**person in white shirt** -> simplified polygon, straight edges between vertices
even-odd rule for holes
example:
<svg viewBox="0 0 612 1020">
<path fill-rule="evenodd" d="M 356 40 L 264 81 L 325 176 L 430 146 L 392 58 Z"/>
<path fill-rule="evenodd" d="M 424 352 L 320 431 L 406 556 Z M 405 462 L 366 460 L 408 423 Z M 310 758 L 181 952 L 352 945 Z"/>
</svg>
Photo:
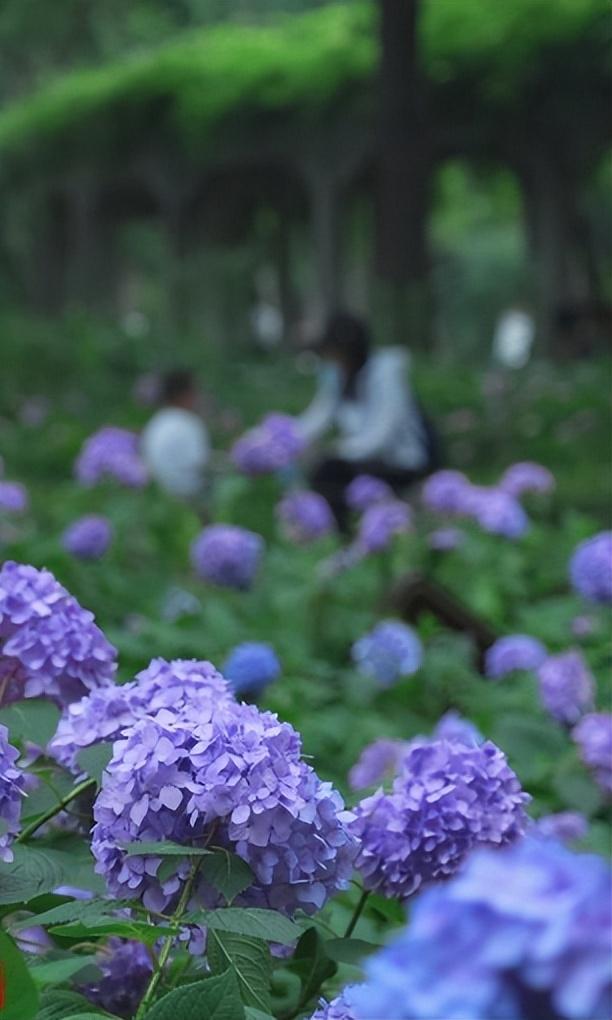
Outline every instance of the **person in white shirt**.
<svg viewBox="0 0 612 1020">
<path fill-rule="evenodd" d="M 180 499 L 197 503 L 205 497 L 207 486 L 207 471 L 210 459 L 210 444 L 207 430 L 197 411 L 198 395 L 194 379 L 190 372 L 180 370 L 167 373 L 162 382 L 161 391 L 162 405 L 145 427 L 141 436 L 141 455 L 153 479 L 169 494 Z"/>
<path fill-rule="evenodd" d="M 438 467 L 435 437 L 414 396 L 409 382 L 410 356 L 406 349 L 398 347 L 372 348 L 368 327 L 363 321 L 347 313 L 337 313 L 330 318 L 318 349 L 323 365 L 314 399 L 298 419 L 302 435 L 311 444 L 333 429 L 337 436 L 330 450 L 314 468 L 310 480 L 312 487 L 327 498 L 341 526 L 345 523 L 347 513 L 344 496 L 347 485 L 359 474 L 369 474 L 385 480 L 397 493 Z"/>
</svg>

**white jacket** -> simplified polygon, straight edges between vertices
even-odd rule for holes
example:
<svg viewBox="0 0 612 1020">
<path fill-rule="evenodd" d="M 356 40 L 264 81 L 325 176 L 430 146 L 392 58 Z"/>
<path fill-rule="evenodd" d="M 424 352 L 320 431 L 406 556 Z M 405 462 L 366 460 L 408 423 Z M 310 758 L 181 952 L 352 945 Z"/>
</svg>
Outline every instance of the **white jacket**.
<svg viewBox="0 0 612 1020">
<path fill-rule="evenodd" d="M 357 376 L 354 394 L 350 399 L 343 396 L 341 373 L 333 366 L 328 366 L 322 371 L 314 399 L 298 420 L 302 434 L 308 442 L 316 440 L 334 426 L 340 434 L 334 450 L 341 459 L 352 461 L 376 459 L 391 467 L 417 470 L 425 465 L 427 458 L 426 438 L 421 417 L 409 384 L 410 357 L 407 351 L 399 347 L 376 349 Z"/>
<path fill-rule="evenodd" d="M 199 416 L 192 412 L 176 407 L 167 407 L 158 411 L 144 428 L 141 438 L 141 454 L 152 476 L 164 490 L 175 496 L 187 499 L 198 495 L 205 489 L 205 475 L 210 455 L 210 446 L 207 430 Z"/>
</svg>

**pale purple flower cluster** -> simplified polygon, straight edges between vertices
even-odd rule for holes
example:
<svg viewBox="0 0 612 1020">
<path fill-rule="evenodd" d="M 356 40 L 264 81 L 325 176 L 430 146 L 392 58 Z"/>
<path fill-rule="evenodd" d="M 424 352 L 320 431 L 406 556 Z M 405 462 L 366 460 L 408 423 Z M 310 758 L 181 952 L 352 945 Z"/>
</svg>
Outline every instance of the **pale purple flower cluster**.
<svg viewBox="0 0 612 1020">
<path fill-rule="evenodd" d="M 361 872 L 366 888 L 373 889 L 390 898 L 405 899 L 421 886 L 454 874 L 471 851 L 484 844 L 499 845 L 510 842 L 523 834 L 527 821 L 523 805 L 529 800 L 501 750 L 489 740 L 478 746 L 468 746 L 457 741 L 436 740 L 416 743 L 403 759 L 401 772 L 388 795 L 380 790 L 357 805 L 350 830 L 360 843 L 356 866 Z"/>
<path fill-rule="evenodd" d="M 391 500 L 374 504 L 365 511 L 360 520 L 356 542 L 357 547 L 365 554 L 383 551 L 389 546 L 396 535 L 407 532 L 412 527 L 412 515 L 409 505 L 399 500 Z"/>
<path fill-rule="evenodd" d="M 515 497 L 500 489 L 476 486 L 472 486 L 470 494 L 465 507 L 465 513 L 474 519 L 483 530 L 490 533 L 511 539 L 517 539 L 523 536 L 529 527 L 529 520 L 523 508 Z"/>
<path fill-rule="evenodd" d="M 335 530 L 335 519 L 330 506 L 326 499 L 318 493 L 310 491 L 294 491 L 285 496 L 277 506 L 277 514 L 284 533 L 290 540 L 299 543 L 307 543 L 321 538 Z"/>
<path fill-rule="evenodd" d="M 22 802 L 26 786 L 26 777 L 16 763 L 20 752 L 8 742 L 8 729 L 0 723 L 0 861 L 9 862 L 13 861 L 13 855 L 10 845 L 13 837 L 18 834 Z"/>
<path fill-rule="evenodd" d="M 255 877 L 252 886 L 235 902 L 271 908 L 291 914 L 299 908 L 309 913 L 322 907 L 329 896 L 347 884 L 351 874 L 356 846 L 346 826 L 343 802 L 331 785 L 320 781 L 310 766 L 302 762 L 300 738 L 292 727 L 253 706 L 228 703 L 216 707 L 201 705 L 196 717 L 167 710 L 137 724 L 114 747 L 114 755 L 105 772 L 101 791 L 95 803 L 92 850 L 111 895 L 139 897 L 149 909 L 160 910 L 174 905 L 189 869 L 187 861 L 178 857 L 175 872 L 159 874 L 161 858 L 153 856 L 127 856 L 121 847 L 139 841 L 168 840 L 188 846 L 219 845 L 236 853 L 249 863 Z M 194 889 L 192 904 L 209 905 L 219 901 L 215 891 L 202 876 Z"/>
<path fill-rule="evenodd" d="M 526 492 L 548 493 L 555 488 L 555 479 L 552 473 L 545 466 L 532 462 L 518 462 L 508 468 L 502 476 L 498 484 L 499 488 L 513 496 L 518 498 Z"/>
<path fill-rule="evenodd" d="M 420 640 L 414 629 L 399 621 L 387 620 L 379 623 L 369 632 L 354 643 L 351 653 L 354 662 L 361 673 L 375 680 L 382 686 L 390 686 L 401 678 L 414 674 L 420 667 L 423 656 L 423 648 Z"/>
<path fill-rule="evenodd" d="M 351 990 L 348 999 L 357 1020 L 557 1020 L 606 1020 L 612 1014 L 612 957 L 611 876 L 606 862 L 599 857 L 574 853 L 555 841 L 528 838 L 507 849 L 475 853 L 459 876 L 424 893 L 414 906 L 408 927 L 389 945 L 366 961 L 366 983 Z"/>
<path fill-rule="evenodd" d="M 584 598 L 590 601 L 601 603 L 612 603 L 612 531 L 604 531 L 580 543 L 573 554 L 570 563 L 570 577 L 573 588 Z"/>
<path fill-rule="evenodd" d="M 471 489 L 471 484 L 466 476 L 458 471 L 445 469 L 436 472 L 429 476 L 423 486 L 421 495 L 424 505 L 432 511 L 443 514 L 459 514 L 464 512 L 465 508 L 466 497 Z"/>
<path fill-rule="evenodd" d="M 329 1002 L 321 999 L 319 1007 L 309 1020 L 356 1020 L 355 1014 L 349 1000 L 351 999 L 357 986 L 347 986 L 339 995 Z"/>
<path fill-rule="evenodd" d="M 486 676 L 494 680 L 500 679 L 515 671 L 536 670 L 544 661 L 547 654 L 545 646 L 538 640 L 528 635 L 523 634 L 507 635 L 498 639 L 490 646 L 485 655 L 485 668 Z"/>
<path fill-rule="evenodd" d="M 102 515 L 94 514 L 85 515 L 71 523 L 64 532 L 62 538 L 63 547 L 72 555 L 79 559 L 86 560 L 96 560 L 101 558 L 107 551 L 112 541 L 113 531 L 110 521 Z"/>
<path fill-rule="evenodd" d="M 305 443 L 295 419 L 285 414 L 271 413 L 264 418 L 260 424 L 249 430 L 234 444 L 231 453 L 231 458 L 236 467 L 247 475 L 257 475 L 275 472 L 290 466 L 304 450 Z"/>
<path fill-rule="evenodd" d="M 152 973 L 152 961 L 143 943 L 111 937 L 97 954 L 96 965 L 101 973 L 95 984 L 84 985 L 79 989 L 92 1003 L 126 1020 L 131 1020 L 139 1005 Z"/>
<path fill-rule="evenodd" d="M 431 549 L 442 552 L 453 551 L 463 544 L 465 538 L 465 534 L 461 529 L 452 527 L 434 529 L 428 536 L 428 544 Z"/>
<path fill-rule="evenodd" d="M 228 587 L 240 590 L 247 590 L 252 586 L 263 554 L 264 542 L 260 535 L 237 526 L 221 524 L 214 524 L 204 528 L 191 546 L 191 562 L 196 572 L 201 579 L 222 587 Z"/>
<path fill-rule="evenodd" d="M 538 677 L 540 698 L 543 705 L 553 718 L 562 723 L 570 725 L 575 724 L 584 713 L 592 709 L 595 690 L 595 681 L 580 651 L 571 650 L 564 653 L 547 657 L 538 669 Z"/>
<path fill-rule="evenodd" d="M 277 655 L 270 644 L 259 642 L 244 642 L 233 649 L 222 667 L 222 671 L 236 694 L 249 693 L 256 695 L 260 693 L 280 676 L 281 668 Z"/>
<path fill-rule="evenodd" d="M 591 769 L 601 788 L 609 794 L 612 794 L 612 712 L 594 712 L 584 716 L 572 731 L 572 738 L 577 745 L 583 762 Z"/>
<path fill-rule="evenodd" d="M 0 481 L 0 511 L 13 514 L 20 514 L 26 512 L 29 506 L 29 498 L 27 490 L 23 484 L 17 482 L 3 481 Z"/>
<path fill-rule="evenodd" d="M 75 474 L 78 481 L 85 486 L 92 486 L 108 478 L 114 479 L 126 487 L 137 488 L 144 486 L 148 479 L 146 468 L 139 454 L 137 434 L 128 430 L 113 426 L 105 426 L 89 437 L 84 443 L 75 463 Z"/>
<path fill-rule="evenodd" d="M 345 493 L 346 502 L 350 509 L 362 513 L 374 504 L 391 500 L 393 499 L 393 491 L 389 485 L 381 479 L 371 475 L 363 474 L 354 478 L 347 487 Z"/>
<path fill-rule="evenodd" d="M 584 839 L 588 831 L 588 822 L 585 816 L 578 812 L 568 811 L 541 816 L 535 823 L 535 828 L 539 837 L 555 839 L 564 843 L 568 843 Z"/>
<path fill-rule="evenodd" d="M 93 614 L 83 608 L 47 570 L 7 561 L 0 571 L 0 686 L 5 684 L 3 702 L 25 698 L 43 696 L 62 704 L 67 704 L 92 690 L 112 682 L 116 669 L 116 651 L 95 623 Z"/>
<path fill-rule="evenodd" d="M 468 746 L 478 746 L 484 742 L 483 736 L 474 724 L 460 715 L 457 711 L 451 709 L 441 717 L 433 731 L 433 739 L 457 741 Z"/>
</svg>

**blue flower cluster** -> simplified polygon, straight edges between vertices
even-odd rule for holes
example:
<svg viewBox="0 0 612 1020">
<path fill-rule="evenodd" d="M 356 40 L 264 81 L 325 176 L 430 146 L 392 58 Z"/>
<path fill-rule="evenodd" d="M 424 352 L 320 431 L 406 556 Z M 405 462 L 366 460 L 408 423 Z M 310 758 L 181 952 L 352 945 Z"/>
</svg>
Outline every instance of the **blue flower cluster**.
<svg viewBox="0 0 612 1020">
<path fill-rule="evenodd" d="M 597 781 L 601 787 L 608 795 L 612 795 L 612 712 L 594 712 L 585 715 L 572 730 L 572 738 L 578 747 L 580 755 L 585 764 L 592 770 Z"/>
<path fill-rule="evenodd" d="M 390 500 L 373 504 L 365 511 L 360 520 L 356 542 L 358 549 L 364 554 L 380 552 L 388 548 L 395 536 L 409 531 L 412 525 L 412 515 L 409 505 L 399 500 Z"/>
<path fill-rule="evenodd" d="M 148 478 L 146 467 L 140 457 L 138 446 L 139 441 L 137 434 L 125 429 L 113 426 L 105 426 L 88 438 L 83 445 L 75 464 L 75 476 L 82 485 L 89 487 L 110 478 L 129 488 L 138 488 L 146 485 Z"/>
<path fill-rule="evenodd" d="M 303 451 L 305 447 L 305 443 L 301 435 L 296 420 L 290 416 L 278 413 L 271 413 L 264 418 L 261 423 L 248 431 L 234 444 L 231 453 L 231 458 L 236 467 L 247 475 L 259 475 L 279 471 L 290 466 Z"/>
<path fill-rule="evenodd" d="M 64 532 L 62 538 L 62 544 L 69 553 L 79 559 L 86 560 L 96 560 L 101 558 L 107 551 L 112 541 L 113 531 L 110 521 L 102 515 L 94 514 L 88 514 L 72 522 Z"/>
<path fill-rule="evenodd" d="M 345 493 L 346 502 L 350 509 L 362 513 L 374 504 L 388 501 L 393 499 L 393 491 L 389 485 L 381 479 L 364 473 L 354 478 L 347 487 Z"/>
<path fill-rule="evenodd" d="M 200 578 L 218 586 L 233 588 L 239 590 L 247 590 L 252 586 L 261 561 L 264 547 L 263 539 L 257 533 L 232 525 L 216 524 L 204 528 L 191 547 L 191 559 L 193 567 Z"/>
<path fill-rule="evenodd" d="M 510 466 L 504 473 L 498 483 L 498 487 L 517 499 L 525 492 L 549 493 L 555 488 L 555 479 L 551 471 L 542 465 L 532 462 L 519 462 Z"/>
<path fill-rule="evenodd" d="M 581 716 L 593 708 L 595 681 L 581 653 L 573 650 L 561 654 L 547 657 L 538 669 L 538 677 L 540 698 L 543 705 L 553 718 L 562 723 L 569 725 L 575 724 Z"/>
<path fill-rule="evenodd" d="M 152 962 L 145 946 L 141 943 L 111 936 L 96 956 L 96 965 L 101 974 L 95 982 L 81 987 L 80 991 L 94 1004 L 126 1020 L 131 1020 L 139 1005 L 152 973 Z"/>
<path fill-rule="evenodd" d="M 589 601 L 601 603 L 612 603 L 612 531 L 604 531 L 579 544 L 574 552 L 570 562 L 570 578 L 573 587 L 581 596 Z"/>
<path fill-rule="evenodd" d="M 375 680 L 382 686 L 390 686 L 401 678 L 414 674 L 420 667 L 423 655 L 422 645 L 418 636 L 412 628 L 400 621 L 388 620 L 378 624 L 368 633 L 355 642 L 352 649 L 352 658 L 361 673 Z"/>
<path fill-rule="evenodd" d="M 294 491 L 285 496 L 277 507 L 277 515 L 286 536 L 292 541 L 299 543 L 307 543 L 321 538 L 335 530 L 335 520 L 330 506 L 326 499 L 318 493 L 309 491 Z"/>
<path fill-rule="evenodd" d="M 13 837 L 18 833 L 22 802 L 26 787 L 26 777 L 16 763 L 19 756 L 18 750 L 9 743 L 7 727 L 0 723 L 0 820 L 2 824 L 0 830 L 0 861 L 9 862 L 14 858 L 10 845 Z"/>
<path fill-rule="evenodd" d="M 222 672 L 230 683 L 235 694 L 249 693 L 255 695 L 261 693 L 266 686 L 278 679 L 281 672 L 281 666 L 277 656 L 271 645 L 259 642 L 244 642 L 234 648 L 222 666 Z"/>
<path fill-rule="evenodd" d="M 487 651 L 485 657 L 485 671 L 488 678 L 495 680 L 500 679 L 515 671 L 536 670 L 544 661 L 547 654 L 545 646 L 538 640 L 523 634 L 515 634 L 500 638 L 493 643 Z"/>
</svg>

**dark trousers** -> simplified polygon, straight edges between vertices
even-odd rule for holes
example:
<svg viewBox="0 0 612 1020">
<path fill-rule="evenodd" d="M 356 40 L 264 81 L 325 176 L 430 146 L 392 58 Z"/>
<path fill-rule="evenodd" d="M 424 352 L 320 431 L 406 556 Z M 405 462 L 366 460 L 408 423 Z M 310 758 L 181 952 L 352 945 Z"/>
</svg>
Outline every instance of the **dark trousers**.
<svg viewBox="0 0 612 1020">
<path fill-rule="evenodd" d="M 348 530 L 349 509 L 346 504 L 345 493 L 347 487 L 354 478 L 364 474 L 371 475 L 387 483 L 396 494 L 426 475 L 430 469 L 412 470 L 392 467 L 379 460 L 349 461 L 334 457 L 321 460 L 313 469 L 310 476 L 310 487 L 327 499 L 334 513 L 339 527 L 342 531 Z"/>
</svg>

